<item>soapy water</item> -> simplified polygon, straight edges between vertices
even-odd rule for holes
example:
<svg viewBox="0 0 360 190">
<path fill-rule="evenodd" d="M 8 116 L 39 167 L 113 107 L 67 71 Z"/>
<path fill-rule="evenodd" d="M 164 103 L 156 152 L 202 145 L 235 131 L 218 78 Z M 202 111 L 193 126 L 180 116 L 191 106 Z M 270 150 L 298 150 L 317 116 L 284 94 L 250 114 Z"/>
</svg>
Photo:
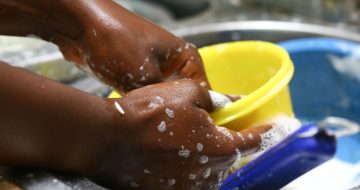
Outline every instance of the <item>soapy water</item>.
<svg viewBox="0 0 360 190">
<path fill-rule="evenodd" d="M 298 119 L 287 116 L 284 114 L 280 114 L 268 120 L 258 124 L 255 126 L 259 126 L 263 124 L 269 124 L 273 126 L 270 130 L 260 135 L 261 137 L 260 149 L 255 153 L 251 155 L 245 157 L 237 156 L 237 159 L 231 169 L 232 173 L 233 172 L 238 169 L 243 165 L 259 156 L 266 151 L 280 142 L 301 127 L 301 123 Z M 223 108 L 227 106 L 233 102 L 226 96 L 220 93 L 208 90 L 210 95 L 213 107 L 215 110 Z M 218 131 L 221 132 L 230 139 L 234 139 L 233 138 L 229 131 L 222 127 L 217 127 Z M 244 138 L 240 131 L 236 134 L 243 140 Z M 248 136 L 249 139 L 254 139 L 253 134 L 249 133 Z"/>
<path fill-rule="evenodd" d="M 234 163 L 230 170 L 231 174 L 237 170 L 247 163 L 253 160 L 258 157 L 265 152 L 279 143 L 287 137 L 293 133 L 301 127 L 301 123 L 298 119 L 294 118 L 281 114 L 278 115 L 262 123 L 259 123 L 259 125 L 264 124 L 269 124 L 273 126 L 270 130 L 260 135 L 261 139 L 260 146 L 259 150 L 255 153 L 244 157 L 237 157 L 237 159 Z"/>
</svg>

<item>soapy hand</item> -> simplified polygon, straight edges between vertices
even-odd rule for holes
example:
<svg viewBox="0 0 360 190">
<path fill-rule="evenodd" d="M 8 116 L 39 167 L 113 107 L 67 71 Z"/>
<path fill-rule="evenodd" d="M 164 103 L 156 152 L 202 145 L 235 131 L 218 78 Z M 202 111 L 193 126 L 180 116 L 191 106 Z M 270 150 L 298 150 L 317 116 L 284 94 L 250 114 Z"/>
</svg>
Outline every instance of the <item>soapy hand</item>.
<svg viewBox="0 0 360 190">
<path fill-rule="evenodd" d="M 77 62 L 81 67 L 90 68 L 95 75 L 100 79 L 120 91 L 126 92 L 146 85 L 161 82 L 169 79 L 186 78 L 190 78 L 205 87 L 209 88 L 202 63 L 201 59 L 194 45 L 190 44 L 148 21 L 137 16 L 129 12 L 112 1 L 96 1 L 96 8 L 89 2 L 84 2 L 82 6 L 96 9 L 88 18 L 82 35 L 67 45 L 60 45 L 61 50 L 67 59 Z"/>
<path fill-rule="evenodd" d="M 152 85 L 129 92 L 122 99 L 111 99 L 107 100 L 113 107 L 119 122 L 119 126 L 114 126 L 107 154 L 103 155 L 102 164 L 90 170 L 89 176 L 102 184 L 115 189 L 135 188 L 146 189 L 214 189 L 227 176 L 227 172 L 237 157 L 248 154 L 258 149 L 261 134 L 272 127 L 268 126 L 245 130 L 241 132 L 235 132 L 222 127 L 215 126 L 208 113 L 212 111 L 212 104 L 208 92 L 193 81 L 188 79 L 179 80 Z"/>
<path fill-rule="evenodd" d="M 195 47 L 158 26 L 130 12 L 113 1 L 94 0 L 90 1 L 85 0 L 73 1 L 54 0 L 50 3 L 42 0 L 35 0 L 30 2 L 25 0 L 14 0 L 12 1 L 0 1 L 0 18 L 0 34 L 23 36 L 34 35 L 58 45 L 65 58 L 72 61 L 84 70 L 92 73 L 104 82 L 114 87 L 119 91 L 126 92 L 146 85 L 179 78 L 190 78 L 205 87 L 209 88 L 200 56 Z"/>
</svg>

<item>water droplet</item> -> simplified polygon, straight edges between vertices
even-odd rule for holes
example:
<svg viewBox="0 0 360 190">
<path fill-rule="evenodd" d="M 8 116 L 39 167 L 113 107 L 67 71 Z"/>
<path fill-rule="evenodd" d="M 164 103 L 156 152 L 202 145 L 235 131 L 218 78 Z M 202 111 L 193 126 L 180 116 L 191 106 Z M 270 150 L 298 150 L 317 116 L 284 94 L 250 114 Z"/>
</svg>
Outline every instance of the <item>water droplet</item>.
<svg viewBox="0 0 360 190">
<path fill-rule="evenodd" d="M 147 169 L 145 167 L 144 172 L 146 174 L 150 174 L 151 172 Z"/>
<path fill-rule="evenodd" d="M 168 134 L 171 136 L 175 135 L 174 134 L 172 131 Z"/>
<path fill-rule="evenodd" d="M 248 136 L 251 141 L 253 138 L 253 134 L 251 133 L 249 133 Z"/>
<path fill-rule="evenodd" d="M 207 133 L 206 137 L 207 135 L 207 138 L 209 138 L 211 137 L 210 134 Z"/>
<path fill-rule="evenodd" d="M 208 122 L 211 124 L 213 123 L 213 120 L 209 117 L 207 117 Z"/>
<path fill-rule="evenodd" d="M 244 141 L 244 138 L 241 132 L 237 132 L 237 136 L 243 141 Z"/>
<path fill-rule="evenodd" d="M 195 133 L 197 131 L 193 130 L 192 129 L 192 133 Z"/>
<path fill-rule="evenodd" d="M 178 47 L 176 51 L 180 53 L 181 51 L 182 53 L 182 48 L 180 46 L 179 49 Z"/>
<path fill-rule="evenodd" d="M 174 116 L 174 111 L 168 108 L 166 108 L 165 111 L 168 116 L 168 117 L 173 118 Z"/>
<path fill-rule="evenodd" d="M 206 179 L 210 176 L 211 172 L 211 168 L 206 168 L 202 175 L 203 178 Z"/>
<path fill-rule="evenodd" d="M 231 134 L 229 130 L 224 127 L 218 127 L 217 125 L 216 129 L 224 135 L 231 140 L 234 140 L 234 138 L 232 134 Z"/>
<path fill-rule="evenodd" d="M 223 171 L 218 171 L 217 174 L 218 178 L 218 182 L 219 184 L 222 180 L 223 176 Z"/>
<path fill-rule="evenodd" d="M 194 174 L 190 173 L 188 176 L 190 180 L 195 180 L 196 178 L 196 174 Z"/>
<path fill-rule="evenodd" d="M 126 75 L 128 79 L 129 77 L 129 80 L 133 80 L 134 78 L 134 76 L 132 74 L 128 73 Z"/>
<path fill-rule="evenodd" d="M 187 41 L 187 43 L 185 45 L 184 49 L 189 49 L 190 45 Z"/>
<path fill-rule="evenodd" d="M 121 114 L 125 114 L 125 112 L 118 102 L 115 101 L 114 103 L 116 108 Z"/>
<path fill-rule="evenodd" d="M 135 188 L 140 186 L 135 182 L 131 182 L 130 185 L 130 186 Z"/>
<path fill-rule="evenodd" d="M 168 185 L 172 186 L 173 185 L 176 183 L 175 179 L 171 178 L 173 179 L 168 179 L 167 183 L 168 181 Z"/>
<path fill-rule="evenodd" d="M 205 87 L 207 86 L 207 83 L 204 81 L 203 81 L 199 83 L 200 86 Z"/>
<path fill-rule="evenodd" d="M 236 147 L 235 152 L 237 156 L 237 159 L 240 159 L 241 157 L 241 153 L 239 149 L 237 148 Z"/>
<path fill-rule="evenodd" d="M 198 142 L 196 147 L 198 152 L 202 152 L 203 150 L 203 144 L 199 143 Z"/>
<path fill-rule="evenodd" d="M 143 65 L 138 68 L 141 70 L 145 69 L 144 68 L 144 66 Z"/>
<path fill-rule="evenodd" d="M 207 156 L 203 155 L 204 156 L 200 156 L 199 161 L 200 164 L 206 164 L 208 162 L 209 158 Z"/>
</svg>

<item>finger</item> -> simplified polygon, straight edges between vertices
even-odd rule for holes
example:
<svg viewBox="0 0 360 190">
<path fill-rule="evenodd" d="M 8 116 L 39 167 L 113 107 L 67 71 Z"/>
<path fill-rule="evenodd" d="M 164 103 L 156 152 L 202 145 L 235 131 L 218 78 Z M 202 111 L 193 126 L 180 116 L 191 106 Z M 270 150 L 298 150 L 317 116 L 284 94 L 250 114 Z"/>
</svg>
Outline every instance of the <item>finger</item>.
<svg viewBox="0 0 360 190">
<path fill-rule="evenodd" d="M 193 79 L 196 83 L 207 89 L 210 89 L 210 86 L 206 76 L 204 67 L 200 56 L 198 52 L 196 47 L 192 44 L 184 41 L 181 41 L 177 47 L 173 51 L 171 56 L 166 60 L 165 59 L 166 64 L 162 64 L 161 68 L 165 79 L 170 79 L 189 78 Z"/>
<path fill-rule="evenodd" d="M 261 126 L 252 128 L 248 128 L 244 130 L 238 132 L 230 130 L 224 127 L 218 127 L 220 126 L 213 127 L 213 134 L 216 137 L 212 139 L 214 145 L 218 146 L 218 150 L 216 153 L 220 155 L 232 155 L 236 153 L 241 153 L 242 156 L 251 154 L 255 152 L 260 148 L 262 140 L 261 136 L 273 127 L 270 125 L 263 125 Z"/>
</svg>

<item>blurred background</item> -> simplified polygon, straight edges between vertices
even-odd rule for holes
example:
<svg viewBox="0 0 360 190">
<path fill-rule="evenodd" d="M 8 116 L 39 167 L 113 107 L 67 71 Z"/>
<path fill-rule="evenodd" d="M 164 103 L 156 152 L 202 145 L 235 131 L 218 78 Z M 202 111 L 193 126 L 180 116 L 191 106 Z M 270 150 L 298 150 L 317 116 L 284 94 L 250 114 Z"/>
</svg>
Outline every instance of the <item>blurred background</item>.
<svg viewBox="0 0 360 190">
<path fill-rule="evenodd" d="M 340 116 L 360 123 L 360 51 L 360 1 L 356 0 L 189 0 L 114 0 L 118 3 L 137 14 L 149 19 L 177 35 L 182 37 L 200 47 L 216 43 L 241 40 L 263 40 L 281 44 L 288 50 L 295 64 L 295 75 L 290 87 L 295 111 L 298 117 L 305 122 L 315 122 L 328 116 Z M 82 90 L 88 92 L 103 96 L 109 92 L 110 88 L 88 76 L 64 59 L 56 46 L 32 37 L 24 38 L 0 36 L 0 59 L 9 63 Z M 336 162 L 314 174 L 309 178 L 316 179 L 315 183 L 308 178 L 289 186 L 285 189 L 297 189 L 306 183 L 315 184 L 305 189 L 350 189 L 358 185 L 360 173 L 359 161 L 360 157 L 360 136 L 356 135 L 339 140 L 339 147 L 337 155 L 342 164 Z M 5 178 L 0 178 L 0 189 L 104 189 L 85 179 L 74 176 L 66 176 L 45 171 L 31 171 L 8 168 L 3 167 L 0 171 Z M 338 168 L 339 175 L 329 175 L 335 171 L 328 168 Z M 333 179 L 340 182 L 336 184 L 329 183 Z M 322 80 L 318 80 L 320 72 L 324 76 Z M 318 39 L 324 40 L 328 42 L 316 43 Z M 329 94 L 325 99 L 323 91 Z M 304 41 L 292 41 L 290 40 L 306 40 Z M 308 49 L 298 47 L 310 47 Z"/>
</svg>

